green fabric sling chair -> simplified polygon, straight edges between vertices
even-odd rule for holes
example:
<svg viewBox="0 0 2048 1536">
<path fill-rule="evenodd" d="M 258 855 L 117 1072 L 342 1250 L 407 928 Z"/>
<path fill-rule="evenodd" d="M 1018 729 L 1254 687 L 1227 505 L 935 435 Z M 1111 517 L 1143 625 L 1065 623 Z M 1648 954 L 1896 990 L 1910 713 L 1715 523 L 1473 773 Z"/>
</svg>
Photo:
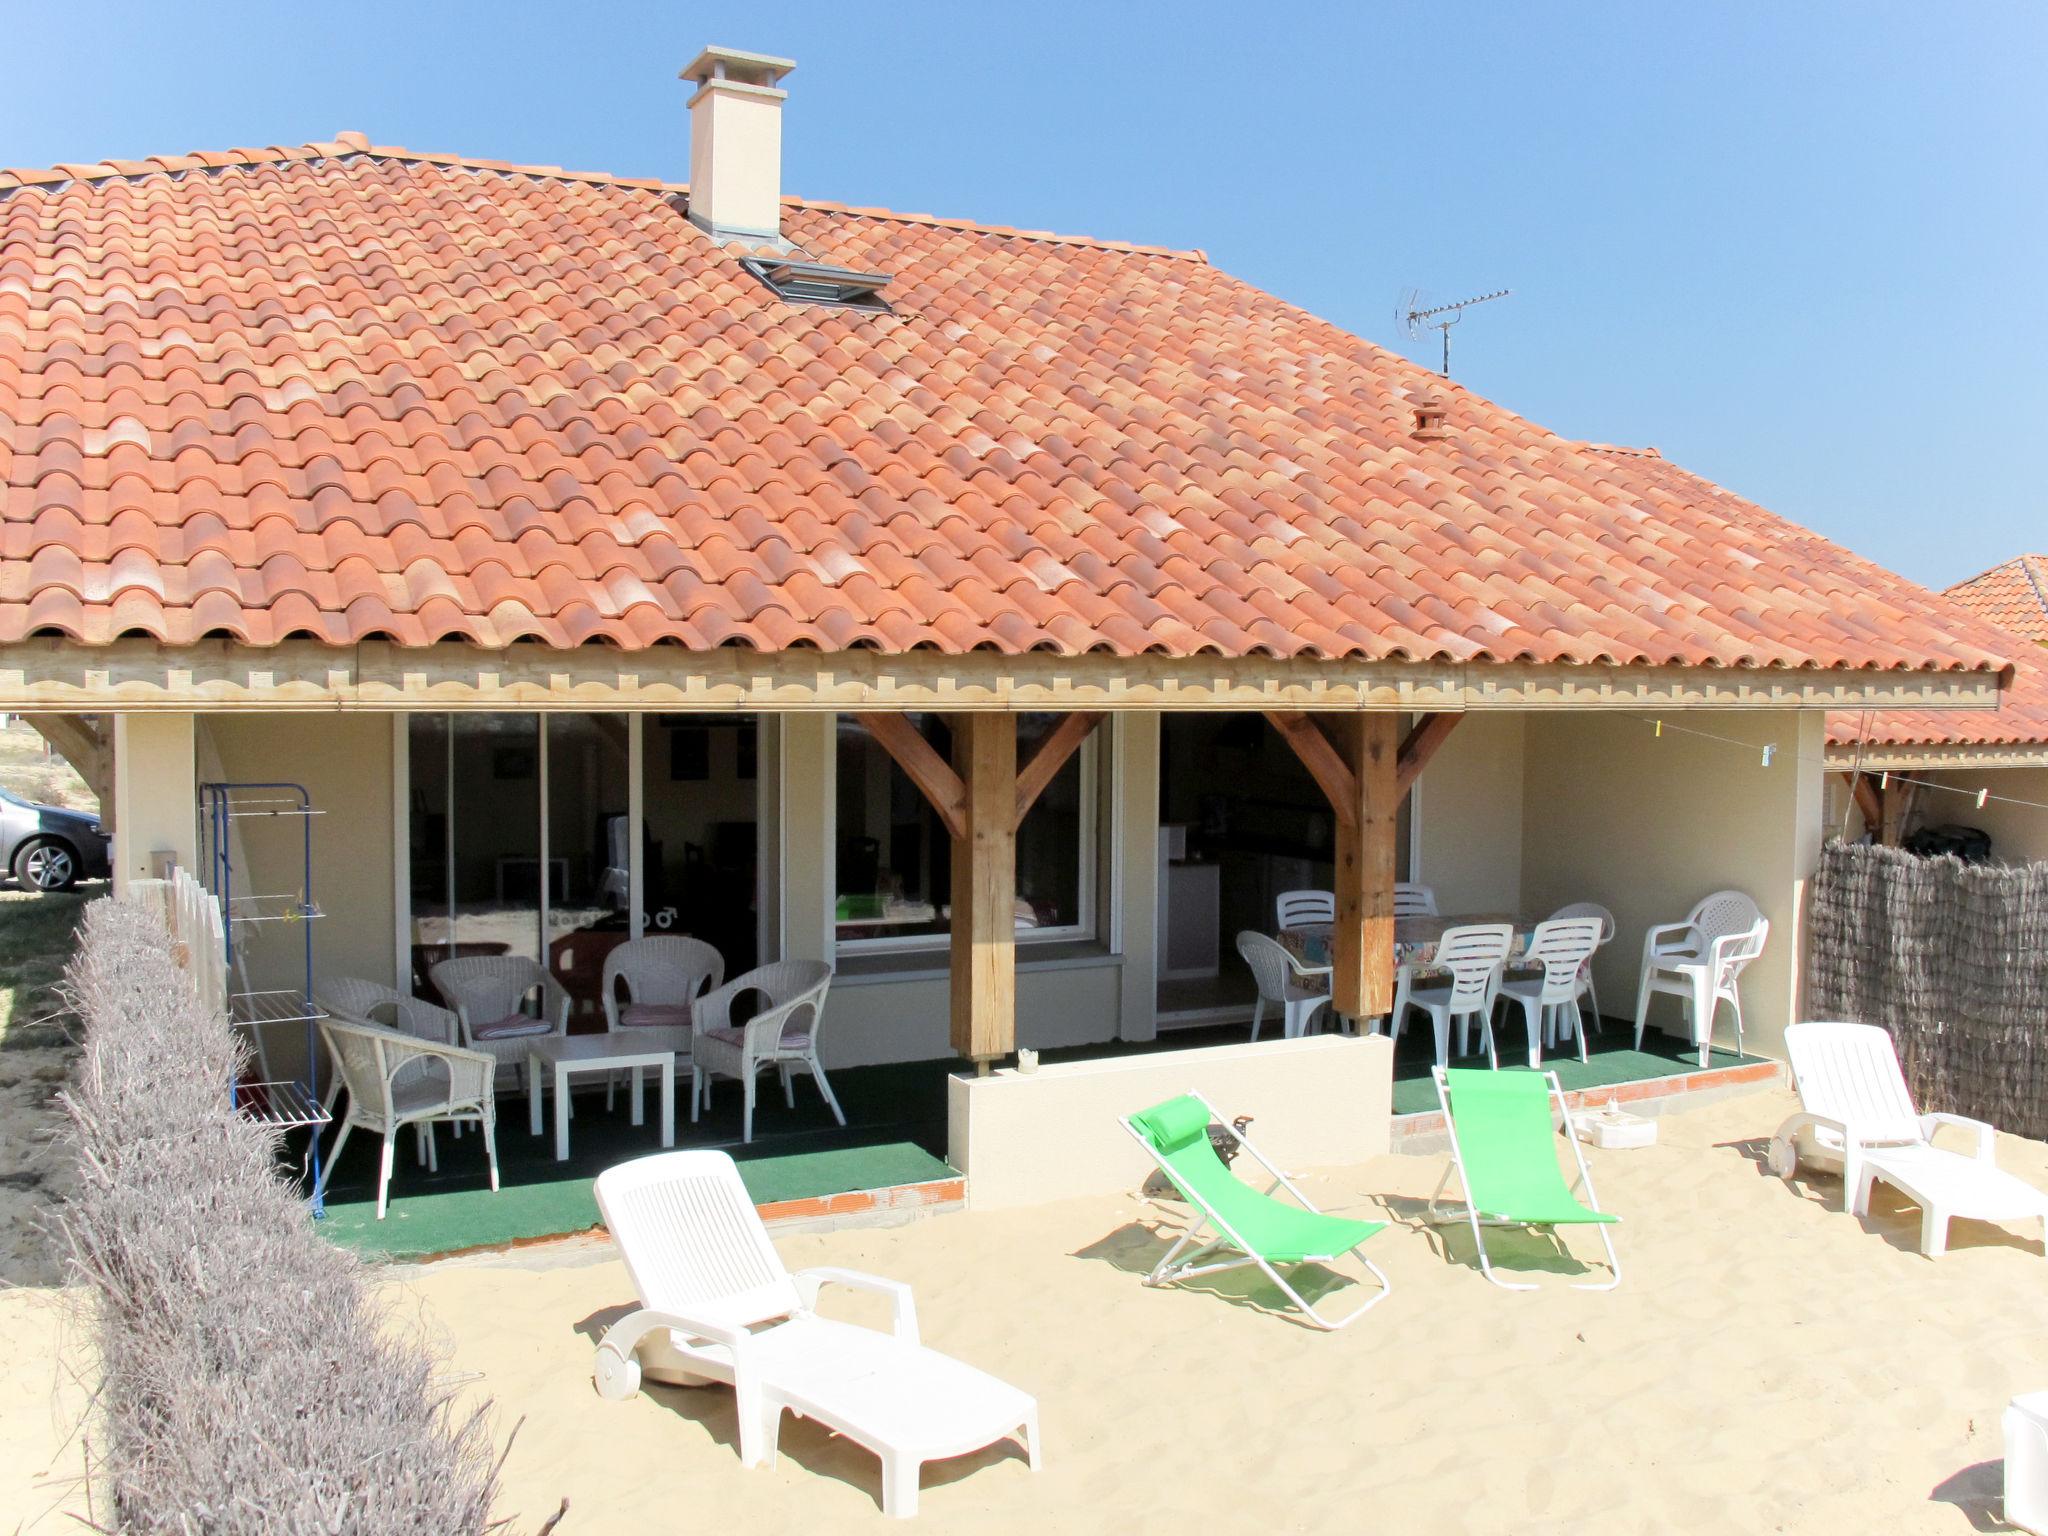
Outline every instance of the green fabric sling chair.
<svg viewBox="0 0 2048 1536">
<path fill-rule="evenodd" d="M 1437 1069 L 1433 1075 L 1450 1134 L 1453 1159 L 1430 1202 L 1430 1220 L 1439 1223 L 1460 1220 L 1458 1213 L 1440 1210 L 1437 1203 L 1455 1171 L 1467 1193 L 1464 1217 L 1471 1225 L 1483 1274 L 1496 1284 L 1511 1290 L 1537 1290 L 1537 1286 L 1506 1281 L 1493 1271 L 1482 1234 L 1484 1226 L 1558 1227 L 1593 1224 L 1599 1228 L 1612 1278 L 1602 1282 L 1575 1283 L 1574 1289 L 1611 1290 L 1620 1283 L 1621 1273 L 1609 1227 L 1620 1219 L 1600 1209 L 1579 1141 L 1565 1130 L 1580 1174 L 1577 1183 L 1567 1187 L 1555 1152 L 1556 1116 L 1566 1113 L 1557 1074 L 1517 1070 Z M 1583 1188 L 1585 1203 L 1574 1191 Z"/>
<path fill-rule="evenodd" d="M 1391 1288 L 1385 1274 L 1361 1254 L 1360 1263 L 1379 1283 L 1379 1292 L 1350 1312 L 1332 1320 L 1316 1310 L 1280 1273 L 1280 1268 L 1352 1254 L 1387 1224 L 1322 1214 L 1234 1127 L 1228 1132 L 1275 1180 L 1263 1193 L 1235 1176 L 1219 1157 L 1208 1136 L 1208 1125 L 1221 1119 L 1205 1098 L 1192 1092 L 1119 1120 L 1198 1215 L 1144 1280 L 1154 1287 L 1255 1264 L 1315 1326 L 1329 1331 L 1343 1327 L 1386 1298 Z M 1202 1232 L 1213 1225 L 1216 1235 L 1201 1242 Z M 1282 1188 L 1297 1204 L 1276 1198 Z"/>
</svg>

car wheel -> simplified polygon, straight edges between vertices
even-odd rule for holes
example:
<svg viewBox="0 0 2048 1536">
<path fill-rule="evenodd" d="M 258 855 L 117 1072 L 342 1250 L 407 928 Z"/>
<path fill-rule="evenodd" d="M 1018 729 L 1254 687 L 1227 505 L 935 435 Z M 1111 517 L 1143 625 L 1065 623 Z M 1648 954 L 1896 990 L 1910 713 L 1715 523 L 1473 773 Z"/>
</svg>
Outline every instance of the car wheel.
<svg viewBox="0 0 2048 1536">
<path fill-rule="evenodd" d="M 51 839 L 29 841 L 17 851 L 13 864 L 13 873 L 20 888 L 46 893 L 67 891 L 74 885 L 78 877 L 78 861 L 73 851 L 67 844 Z"/>
</svg>

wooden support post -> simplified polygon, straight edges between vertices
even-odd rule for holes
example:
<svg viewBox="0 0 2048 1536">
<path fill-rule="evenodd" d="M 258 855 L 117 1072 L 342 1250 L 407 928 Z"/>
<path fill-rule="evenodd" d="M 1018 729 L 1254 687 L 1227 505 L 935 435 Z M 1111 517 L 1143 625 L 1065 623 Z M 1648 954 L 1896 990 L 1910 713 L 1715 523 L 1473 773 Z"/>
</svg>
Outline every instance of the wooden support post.
<svg viewBox="0 0 2048 1536">
<path fill-rule="evenodd" d="M 1333 946 L 1333 1010 L 1354 1019 L 1381 1017 L 1391 1013 L 1394 987 L 1394 892 L 1400 795 L 1398 787 L 1398 716 L 1377 712 L 1333 717 L 1337 745 L 1350 771 L 1351 815 L 1338 814 L 1336 877 L 1336 921 Z"/>
<path fill-rule="evenodd" d="M 951 1042 L 957 1054 L 973 1059 L 979 1068 L 1015 1050 L 1015 876 L 1018 787 L 1015 715 L 1004 713 L 962 713 L 952 717 L 955 773 L 962 786 L 961 827 L 952 844 L 951 981 Z"/>
</svg>

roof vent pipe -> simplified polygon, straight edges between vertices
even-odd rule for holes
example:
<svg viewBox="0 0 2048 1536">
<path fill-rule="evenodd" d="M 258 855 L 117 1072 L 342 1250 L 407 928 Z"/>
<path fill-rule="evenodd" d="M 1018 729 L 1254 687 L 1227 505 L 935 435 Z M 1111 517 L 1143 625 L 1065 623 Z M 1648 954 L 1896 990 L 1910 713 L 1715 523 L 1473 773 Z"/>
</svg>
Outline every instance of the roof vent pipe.
<svg viewBox="0 0 2048 1536">
<path fill-rule="evenodd" d="M 1447 405 L 1442 395 L 1427 392 L 1413 403 L 1414 423 L 1411 436 L 1419 442 L 1438 442 L 1448 439 L 1447 419 L 1448 413 Z"/>
<path fill-rule="evenodd" d="M 691 136 L 689 218 L 714 236 L 766 243 L 779 243 L 781 112 L 787 93 L 777 83 L 796 67 L 791 60 L 726 48 L 706 47 L 680 75 L 699 87 L 690 100 Z"/>
</svg>

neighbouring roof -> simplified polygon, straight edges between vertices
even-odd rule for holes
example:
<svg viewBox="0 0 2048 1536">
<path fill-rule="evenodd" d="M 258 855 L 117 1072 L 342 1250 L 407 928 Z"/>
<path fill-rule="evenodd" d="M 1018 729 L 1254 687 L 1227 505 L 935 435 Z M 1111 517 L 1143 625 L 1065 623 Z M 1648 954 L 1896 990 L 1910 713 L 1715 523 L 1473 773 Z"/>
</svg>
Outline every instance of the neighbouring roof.
<svg viewBox="0 0 2048 1536">
<path fill-rule="evenodd" d="M 2003 749 L 2048 746 L 2048 657 L 2040 651 L 2048 642 L 2048 557 L 2027 553 L 1946 589 L 1944 596 L 2013 636 L 2006 653 L 2016 659 L 2014 676 L 1996 711 L 1877 710 L 1832 712 L 1828 720 L 1828 743 L 1837 750 L 1929 747 L 1995 753 Z"/>
<path fill-rule="evenodd" d="M 887 313 L 784 303 L 685 217 L 683 187 L 380 148 L 349 134 L 333 142 L 0 174 L 0 643 L 28 637 L 361 641 L 857 648 L 1773 667 L 1999 669 L 2005 641 L 1918 587 L 1655 456 L 1568 441 L 1182 252 L 787 199 L 784 231 L 815 261 L 890 276 Z M 1417 407 L 1441 399 L 1443 420 L 1417 435 Z"/>
<path fill-rule="evenodd" d="M 2037 643 L 2048 643 L 2048 557 L 2026 553 L 1947 589 L 1945 594 L 1959 605 L 2012 634 Z"/>
</svg>

